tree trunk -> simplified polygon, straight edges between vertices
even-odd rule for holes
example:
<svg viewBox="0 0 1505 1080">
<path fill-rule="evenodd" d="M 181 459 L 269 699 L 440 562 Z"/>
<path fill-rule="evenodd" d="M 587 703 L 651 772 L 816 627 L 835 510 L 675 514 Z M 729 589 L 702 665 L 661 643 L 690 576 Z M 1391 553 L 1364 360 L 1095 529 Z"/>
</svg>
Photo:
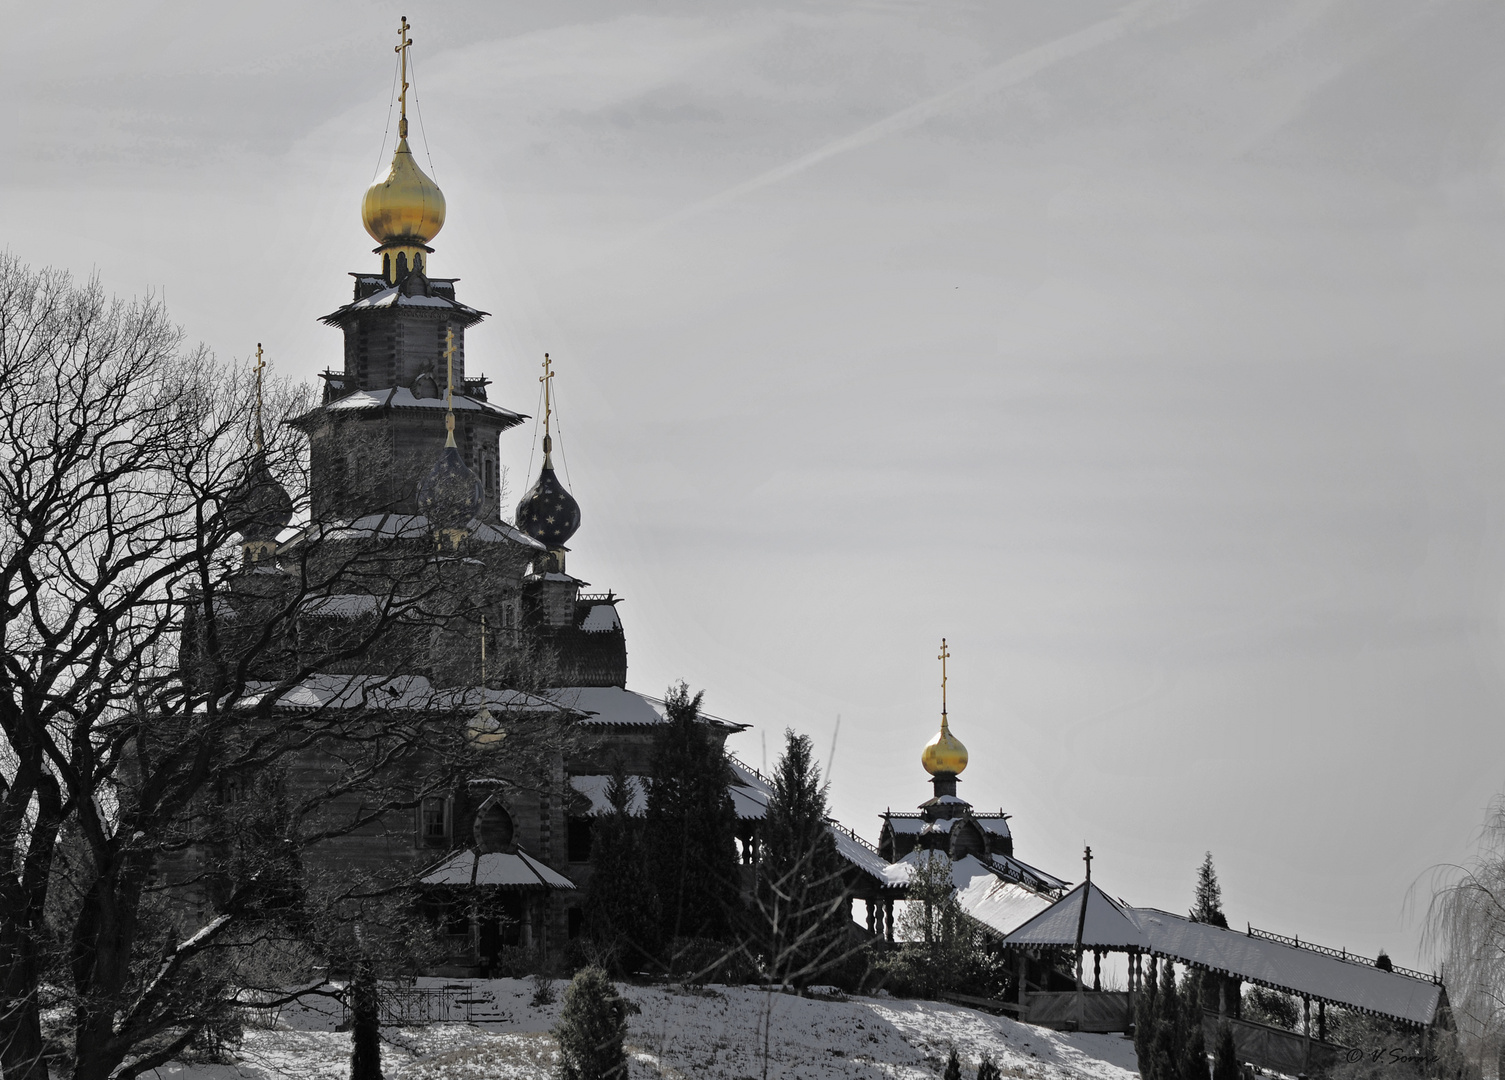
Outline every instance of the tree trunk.
<svg viewBox="0 0 1505 1080">
<path fill-rule="evenodd" d="M 380 1006 L 373 973 L 369 965 L 362 964 L 357 970 L 350 985 L 350 1003 L 353 1045 L 350 1080 L 383 1080 L 380 1057 Z"/>
<path fill-rule="evenodd" d="M 0 954 L 6 958 L 0 969 L 0 1074 L 8 1080 L 48 1080 L 48 1071 L 42 1056 L 43 1049 L 37 991 L 39 985 L 32 938 L 24 932 L 16 935 L 8 924 L 0 944 Z"/>
</svg>

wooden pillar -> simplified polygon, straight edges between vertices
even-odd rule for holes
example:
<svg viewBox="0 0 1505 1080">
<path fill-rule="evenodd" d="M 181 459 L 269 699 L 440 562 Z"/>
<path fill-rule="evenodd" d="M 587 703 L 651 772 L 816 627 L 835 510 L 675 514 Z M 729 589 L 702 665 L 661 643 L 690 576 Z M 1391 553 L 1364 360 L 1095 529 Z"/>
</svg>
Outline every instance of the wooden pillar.
<svg viewBox="0 0 1505 1080">
<path fill-rule="evenodd" d="M 1218 1010 L 1220 1019 L 1227 1017 L 1227 982 L 1226 977 L 1219 976 L 1218 985 Z"/>
<path fill-rule="evenodd" d="M 883 904 L 884 910 L 885 932 L 885 940 L 891 944 L 894 942 L 894 931 L 893 900 L 885 900 Z"/>
<path fill-rule="evenodd" d="M 1020 949 L 1016 954 L 1016 1002 L 1021 1008 L 1021 1020 L 1023 1017 L 1023 1010 L 1027 1003 L 1027 983 L 1028 959 L 1024 950 Z"/>
<path fill-rule="evenodd" d="M 1325 1042 L 1327 1033 L 1325 1009 L 1325 1001 L 1318 1001 L 1318 1042 Z"/>
<path fill-rule="evenodd" d="M 866 911 L 866 924 L 867 930 L 870 936 L 876 936 L 877 932 L 876 924 L 877 912 L 875 901 L 871 898 L 865 899 Z"/>
<path fill-rule="evenodd" d="M 1094 960 L 1093 969 L 1093 987 L 1094 991 L 1100 991 L 1101 987 L 1100 970 L 1101 966 L 1102 952 L 1100 949 L 1094 948 L 1093 953 Z"/>
<path fill-rule="evenodd" d="M 1303 1073 L 1309 1073 L 1311 1057 L 1311 1011 L 1310 1007 L 1311 1001 L 1309 996 L 1303 995 Z"/>
</svg>

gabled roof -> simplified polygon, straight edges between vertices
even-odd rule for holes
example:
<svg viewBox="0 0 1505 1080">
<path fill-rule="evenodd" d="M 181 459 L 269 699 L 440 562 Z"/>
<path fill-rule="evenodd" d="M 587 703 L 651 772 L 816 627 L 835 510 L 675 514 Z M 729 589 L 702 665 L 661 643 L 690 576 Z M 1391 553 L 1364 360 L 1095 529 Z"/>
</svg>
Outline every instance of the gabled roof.
<svg viewBox="0 0 1505 1080">
<path fill-rule="evenodd" d="M 1084 947 L 1137 950 L 1339 1006 L 1420 1025 L 1435 1023 L 1444 990 L 1438 983 L 1370 966 L 1362 962 L 1228 929 L 1150 908 L 1134 908 L 1109 897 L 1096 886 L 1081 885 L 1006 937 L 1005 944 L 1023 946 L 1073 946 L 1084 895 L 1088 897 L 1082 940 Z"/>
<path fill-rule="evenodd" d="M 989 876 L 978 876 L 957 892 L 956 900 L 964 912 L 1000 935 L 1007 935 L 1051 906 L 1053 898 L 1016 882 L 1004 880 Z"/>
</svg>

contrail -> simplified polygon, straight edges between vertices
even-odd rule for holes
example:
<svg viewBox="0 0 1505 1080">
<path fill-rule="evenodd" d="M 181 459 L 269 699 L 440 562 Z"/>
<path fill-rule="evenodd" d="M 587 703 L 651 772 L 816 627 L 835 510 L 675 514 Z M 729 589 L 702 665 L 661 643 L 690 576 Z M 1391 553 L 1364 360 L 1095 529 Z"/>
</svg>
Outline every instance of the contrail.
<svg viewBox="0 0 1505 1080">
<path fill-rule="evenodd" d="M 672 213 L 599 250 L 592 262 L 608 258 L 680 223 L 737 200 L 743 196 L 796 175 L 821 162 L 917 126 L 963 102 L 1006 87 L 1017 85 L 1054 65 L 1124 37 L 1154 11 L 1187 11 L 1196 0 L 1136 0 L 1108 19 L 1000 62 L 950 89 L 916 103 L 811 152 Z"/>
</svg>

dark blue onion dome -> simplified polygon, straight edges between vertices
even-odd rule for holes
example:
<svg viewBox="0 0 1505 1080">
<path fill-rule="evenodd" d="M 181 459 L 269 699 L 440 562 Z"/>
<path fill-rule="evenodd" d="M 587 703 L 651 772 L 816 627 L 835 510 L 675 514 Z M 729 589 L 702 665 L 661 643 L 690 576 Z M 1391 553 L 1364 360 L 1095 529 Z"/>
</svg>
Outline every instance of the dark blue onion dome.
<svg viewBox="0 0 1505 1080">
<path fill-rule="evenodd" d="M 516 526 L 551 549 L 563 547 L 579 528 L 581 520 L 579 505 L 558 479 L 551 461 L 551 439 L 546 435 L 544 441 L 545 455 L 538 480 L 517 505 Z"/>
<path fill-rule="evenodd" d="M 271 543 L 287 525 L 293 516 L 293 502 L 287 491 L 275 478 L 269 469 L 264 451 L 258 449 L 247 464 L 245 472 L 230 497 L 227 509 L 231 526 L 248 543 Z"/>
<path fill-rule="evenodd" d="M 455 444 L 451 440 L 443 450 L 438 461 L 419 483 L 417 491 L 417 505 L 434 529 L 463 529 L 478 515 L 482 501 L 481 481 L 478 476 L 468 467 Z"/>
</svg>

